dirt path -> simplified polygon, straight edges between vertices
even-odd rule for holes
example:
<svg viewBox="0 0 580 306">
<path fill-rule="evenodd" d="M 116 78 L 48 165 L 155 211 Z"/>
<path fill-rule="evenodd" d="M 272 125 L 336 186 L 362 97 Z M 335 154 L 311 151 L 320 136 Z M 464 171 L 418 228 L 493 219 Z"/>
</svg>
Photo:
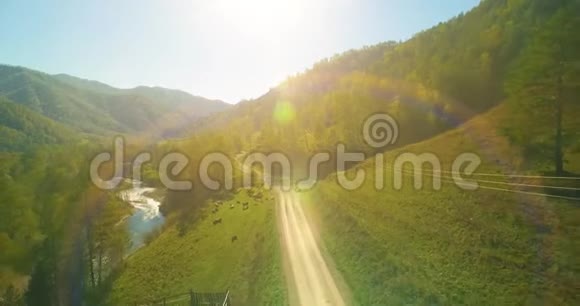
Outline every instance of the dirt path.
<svg viewBox="0 0 580 306">
<path fill-rule="evenodd" d="M 278 218 L 287 265 L 293 283 L 291 287 L 291 295 L 295 297 L 292 305 L 315 306 L 323 305 L 344 306 L 345 304 L 340 292 L 321 253 L 297 196 L 294 192 L 283 192 L 278 190 Z"/>
</svg>

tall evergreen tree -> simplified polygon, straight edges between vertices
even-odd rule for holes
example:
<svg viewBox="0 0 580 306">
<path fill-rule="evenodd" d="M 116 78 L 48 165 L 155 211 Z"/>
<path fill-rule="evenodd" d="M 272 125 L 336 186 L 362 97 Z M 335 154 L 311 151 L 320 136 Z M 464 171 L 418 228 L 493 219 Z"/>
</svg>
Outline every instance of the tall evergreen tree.
<svg viewBox="0 0 580 306">
<path fill-rule="evenodd" d="M 573 101 L 578 95 L 580 84 L 579 72 L 580 64 L 580 40 L 577 34 L 577 30 L 580 26 L 579 6 L 577 1 L 569 1 L 563 0 L 562 8 L 543 27 L 538 29 L 525 50 L 508 85 L 509 98 L 512 109 L 512 120 L 508 128 L 509 133 L 516 142 L 526 148 L 530 157 L 538 159 L 547 158 L 553 161 L 554 170 L 559 175 L 564 174 L 564 152 L 576 136 L 574 130 L 566 125 L 568 111 L 579 106 Z"/>
</svg>

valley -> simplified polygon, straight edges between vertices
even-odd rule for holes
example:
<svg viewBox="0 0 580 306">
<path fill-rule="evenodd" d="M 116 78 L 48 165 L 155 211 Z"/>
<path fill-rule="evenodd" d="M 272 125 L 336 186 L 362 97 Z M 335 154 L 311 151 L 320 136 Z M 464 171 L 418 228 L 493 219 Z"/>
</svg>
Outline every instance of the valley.
<svg viewBox="0 0 580 306">
<path fill-rule="evenodd" d="M 232 104 L 160 86 L 115 86 L 62 73 L 48 73 L 10 64 L 0 64 L 0 306 L 37 306 L 196 305 L 206 303 L 195 296 L 209 297 L 221 305 L 251 306 L 490 305 L 580 305 L 580 58 L 580 2 L 576 0 L 483 0 L 464 12 L 402 39 L 361 46 L 308 64 L 308 68 L 278 81 L 261 95 Z M 179 31 L 206 28 L 177 17 L 139 23 L 139 27 L 172 25 L 172 30 L 115 37 L 119 40 L 158 37 L 155 46 L 124 58 L 144 61 L 133 72 L 112 77 L 116 84 L 132 84 L 139 70 L 146 85 L 154 79 L 210 93 L 217 80 L 224 83 L 224 97 L 244 88 L 263 72 L 260 63 L 275 59 L 281 63 L 305 54 L 258 53 L 283 37 L 261 31 L 248 35 L 247 18 L 221 33 L 222 22 L 209 23 L 213 33 L 189 54 L 182 42 L 195 38 Z M 250 53 L 259 58 L 253 69 L 231 84 Z M 110 190 L 91 180 L 94 172 L 103 180 L 118 178 L 123 182 Z M 211 51 L 229 31 L 239 35 L 225 50 Z M 190 8 L 161 7 L 150 12 L 187 13 Z M 155 60 L 188 62 L 185 66 L 157 65 Z M 239 4 L 246 11 L 266 7 L 251 2 Z M 382 11 L 372 11 L 391 23 L 398 20 Z M 370 40 L 367 32 L 353 26 L 352 33 Z M 252 38 L 267 36 L 270 43 L 252 44 Z M 211 5 L 205 10 L 192 4 L 202 14 L 212 14 Z M 168 49 L 180 50 L 176 56 L 163 56 Z M 291 13 L 294 3 L 275 14 Z M 305 184 L 299 183 L 311 173 L 318 173 Z M 212 69 L 205 66 L 221 67 L 219 78 Z M 254 156 L 254 164 L 243 163 L 248 156 Z M 229 57 L 239 60 L 223 68 Z M 177 181 L 192 188 L 174 188 Z M 149 49 L 160 53 L 146 59 Z M 206 57 L 192 68 L 195 57 Z M 131 15 L 145 12 L 131 7 Z M 290 31 L 267 26 L 269 31 Z M 381 36 L 389 31 L 374 28 Z M 319 30 L 302 33 L 305 37 Z"/>
</svg>

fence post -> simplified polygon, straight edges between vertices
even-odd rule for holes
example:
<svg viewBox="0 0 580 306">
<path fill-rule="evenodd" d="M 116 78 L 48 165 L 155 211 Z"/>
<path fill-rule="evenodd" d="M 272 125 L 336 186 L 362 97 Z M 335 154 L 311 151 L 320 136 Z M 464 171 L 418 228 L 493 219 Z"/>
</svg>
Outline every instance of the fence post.
<svg viewBox="0 0 580 306">
<path fill-rule="evenodd" d="M 226 292 L 225 297 L 223 304 L 223 306 L 231 306 L 229 300 L 229 292 L 230 294 L 229 288 Z"/>
</svg>

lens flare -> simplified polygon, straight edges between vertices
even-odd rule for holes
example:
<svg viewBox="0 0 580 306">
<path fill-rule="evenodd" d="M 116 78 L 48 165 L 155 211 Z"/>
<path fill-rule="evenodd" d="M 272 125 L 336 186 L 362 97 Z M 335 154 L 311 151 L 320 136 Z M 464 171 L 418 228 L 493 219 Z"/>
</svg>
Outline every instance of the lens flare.
<svg viewBox="0 0 580 306">
<path fill-rule="evenodd" d="M 286 101 L 278 101 L 274 109 L 274 118 L 278 123 L 283 125 L 288 123 L 292 121 L 295 117 L 295 111 L 294 107 L 290 102 Z"/>
</svg>

